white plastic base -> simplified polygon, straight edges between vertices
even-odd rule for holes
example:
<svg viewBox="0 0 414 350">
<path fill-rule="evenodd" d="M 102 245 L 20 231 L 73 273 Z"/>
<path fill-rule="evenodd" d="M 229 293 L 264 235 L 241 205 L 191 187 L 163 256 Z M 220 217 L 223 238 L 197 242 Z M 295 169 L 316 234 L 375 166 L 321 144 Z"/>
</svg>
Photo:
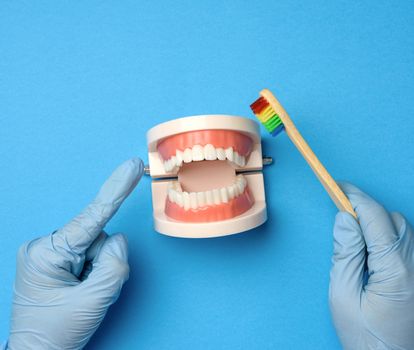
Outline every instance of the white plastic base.
<svg viewBox="0 0 414 350">
<path fill-rule="evenodd" d="M 154 210 L 153 214 L 155 230 L 160 233 L 171 236 L 187 238 L 206 238 L 224 236 L 238 233 L 252 229 L 264 223 L 267 219 L 266 205 L 263 180 L 263 175 L 260 173 L 253 173 L 244 175 L 255 201 L 253 207 L 243 214 L 232 219 L 214 222 L 202 223 L 190 223 L 174 220 L 165 215 L 164 208 L 169 180 L 152 181 L 152 197 Z"/>
</svg>

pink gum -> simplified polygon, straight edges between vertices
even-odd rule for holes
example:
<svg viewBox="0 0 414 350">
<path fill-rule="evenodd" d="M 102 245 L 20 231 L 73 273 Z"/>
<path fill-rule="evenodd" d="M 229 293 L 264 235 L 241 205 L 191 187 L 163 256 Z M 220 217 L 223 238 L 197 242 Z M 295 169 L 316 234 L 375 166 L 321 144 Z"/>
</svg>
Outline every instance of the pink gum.
<svg viewBox="0 0 414 350">
<path fill-rule="evenodd" d="M 168 160 L 171 156 L 175 155 L 177 149 L 183 151 L 187 148 L 191 148 L 195 145 L 199 145 L 203 146 L 207 144 L 211 144 L 216 148 L 221 148 L 225 149 L 231 147 L 241 155 L 245 156 L 249 155 L 252 149 L 253 142 L 249 137 L 238 132 L 230 130 L 197 130 L 199 131 L 194 131 L 177 134 L 162 140 L 157 147 L 158 151 L 164 160 Z"/>
<path fill-rule="evenodd" d="M 207 206 L 196 209 L 190 209 L 186 211 L 175 203 L 170 201 L 167 195 L 165 210 L 166 215 L 175 220 L 186 222 L 210 222 L 226 220 L 241 215 L 252 207 L 254 203 L 254 199 L 247 186 L 245 191 L 240 195 L 234 198 L 227 203 L 223 203 L 219 205 Z"/>
</svg>

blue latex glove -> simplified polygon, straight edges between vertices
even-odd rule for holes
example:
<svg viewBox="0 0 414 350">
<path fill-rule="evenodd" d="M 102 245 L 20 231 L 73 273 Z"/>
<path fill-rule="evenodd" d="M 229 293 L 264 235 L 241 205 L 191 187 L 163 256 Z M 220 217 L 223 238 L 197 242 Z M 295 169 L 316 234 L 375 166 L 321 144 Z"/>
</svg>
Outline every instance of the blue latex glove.
<svg viewBox="0 0 414 350">
<path fill-rule="evenodd" d="M 337 214 L 334 230 L 334 252 L 330 288 L 330 305 L 337 333 L 345 349 L 401 349 L 410 350 L 414 349 L 414 231 L 400 213 L 388 213 L 381 205 L 352 185 L 344 184 L 342 188 L 350 200 L 359 218 L 359 224 L 349 213 L 341 212 Z"/>
<path fill-rule="evenodd" d="M 14 296 L 8 349 L 14 350 L 29 349 L 81 349 L 87 343 L 102 321 L 110 305 L 116 301 L 123 285 L 129 275 L 127 242 L 124 236 L 120 234 L 108 236 L 102 231 L 104 227 L 137 184 L 143 172 L 143 165 L 141 159 L 132 159 L 121 165 L 104 184 L 94 201 L 80 214 L 65 226 L 52 234 L 34 240 L 22 246 L 18 253 Z"/>
</svg>

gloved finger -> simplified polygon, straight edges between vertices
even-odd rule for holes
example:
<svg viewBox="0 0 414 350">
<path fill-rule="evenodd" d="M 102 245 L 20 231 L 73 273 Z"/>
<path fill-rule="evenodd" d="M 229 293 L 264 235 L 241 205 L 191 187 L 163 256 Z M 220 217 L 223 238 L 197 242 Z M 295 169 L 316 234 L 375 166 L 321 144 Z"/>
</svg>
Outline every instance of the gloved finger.
<svg viewBox="0 0 414 350">
<path fill-rule="evenodd" d="M 412 267 L 414 270 L 414 264 L 410 262 L 414 260 L 414 253 L 413 255 L 414 247 L 414 234 L 412 226 L 410 224 L 402 214 L 397 212 L 392 212 L 391 215 L 394 225 L 398 234 L 399 240 L 396 245 L 398 249 L 401 258 L 404 260 L 406 265 Z"/>
<path fill-rule="evenodd" d="M 79 280 L 82 281 L 86 280 L 88 277 L 91 271 L 92 271 L 93 265 L 91 261 L 85 261 L 85 263 L 82 271 L 79 276 Z"/>
<path fill-rule="evenodd" d="M 83 296 L 83 302 L 88 304 L 93 303 L 101 309 L 104 310 L 117 300 L 122 287 L 129 277 L 128 252 L 128 244 L 125 236 L 121 234 L 117 234 L 108 237 L 104 242 L 100 250 L 92 263 L 92 268 L 87 279 L 74 288 L 80 289 Z"/>
<path fill-rule="evenodd" d="M 395 269 L 399 268 L 398 274 L 403 275 L 409 271 L 414 275 L 414 232 L 412 227 L 402 214 L 396 212 L 392 212 L 391 216 L 395 226 L 398 233 L 399 239 L 393 248 L 398 253 L 398 259 L 393 259 L 399 261 L 394 261 L 392 265 Z"/>
<path fill-rule="evenodd" d="M 333 265 L 331 269 L 329 295 L 330 305 L 333 315 L 340 315 L 340 319 L 343 320 L 348 316 L 355 319 L 363 287 L 366 258 L 366 247 L 361 229 L 358 223 L 353 216 L 346 212 L 339 212 L 336 216 L 334 227 L 334 252 L 332 260 Z M 352 324 L 348 324 L 347 328 L 352 327 Z"/>
<path fill-rule="evenodd" d="M 27 269 L 31 270 L 31 275 L 42 275 L 41 279 L 54 279 L 53 284 L 58 283 L 62 283 L 63 285 L 77 283 L 77 278 L 81 278 L 84 268 L 84 264 L 89 261 L 93 260 L 107 236 L 103 230 L 88 249 L 85 255 L 74 255 L 70 253 L 65 253 L 57 251 L 53 241 L 54 234 L 36 239 L 23 245 L 19 251 L 18 256 L 18 260 L 24 260 Z"/>
<path fill-rule="evenodd" d="M 102 231 L 95 240 L 92 244 L 87 250 L 85 254 L 85 260 L 82 271 L 81 272 L 78 278 L 82 281 L 86 279 L 89 275 L 92 270 L 93 265 L 93 261 L 98 254 L 105 241 L 108 236 L 104 231 Z"/>
<path fill-rule="evenodd" d="M 104 183 L 97 196 L 87 207 L 84 211 L 63 227 L 54 234 L 54 243 L 55 247 L 78 254 L 84 254 L 86 250 L 96 238 L 102 230 L 105 225 L 117 211 L 122 203 L 135 187 L 142 176 L 144 167 L 142 161 L 138 157 L 125 162 L 115 170 L 108 180 Z"/>
<path fill-rule="evenodd" d="M 403 229 L 407 223 L 406 220 L 402 214 L 398 212 L 392 212 L 390 215 L 394 225 L 394 227 L 397 233 L 398 237 L 402 234 L 404 230 Z"/>
<path fill-rule="evenodd" d="M 365 287 L 366 292 L 373 292 L 374 295 L 392 299 L 397 295 L 401 298 L 404 294 L 411 295 L 412 287 L 412 279 L 410 276 L 414 276 L 414 246 L 413 231 L 410 225 L 400 213 L 392 212 L 390 216 L 397 233 L 398 238 L 395 243 L 385 250 L 378 256 L 369 256 L 368 261 L 369 268 L 374 272 L 370 275 L 368 283 Z"/>
<path fill-rule="evenodd" d="M 347 183 L 339 184 L 348 197 L 352 204 L 357 214 L 359 221 L 365 240 L 369 254 L 375 254 L 380 253 L 392 245 L 398 238 L 398 236 L 390 216 L 383 206 L 356 187 Z"/>
<path fill-rule="evenodd" d="M 100 250 L 105 241 L 108 236 L 106 232 L 102 231 L 86 251 L 85 254 L 85 261 L 92 261 L 96 256 Z"/>
</svg>

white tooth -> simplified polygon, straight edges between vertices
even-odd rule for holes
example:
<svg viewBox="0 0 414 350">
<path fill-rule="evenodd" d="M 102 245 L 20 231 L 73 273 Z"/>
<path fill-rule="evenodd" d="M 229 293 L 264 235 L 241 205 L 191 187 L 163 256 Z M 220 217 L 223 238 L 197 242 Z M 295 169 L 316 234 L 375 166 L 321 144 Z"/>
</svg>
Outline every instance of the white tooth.
<svg viewBox="0 0 414 350">
<path fill-rule="evenodd" d="M 173 189 L 169 189 L 168 192 L 168 197 L 171 202 L 174 202 L 174 191 Z"/>
<path fill-rule="evenodd" d="M 183 153 L 183 159 L 184 163 L 190 163 L 192 160 L 192 150 L 190 148 L 186 148 Z"/>
<path fill-rule="evenodd" d="M 190 209 L 190 200 L 189 193 L 187 192 L 183 192 L 183 198 L 184 210 L 186 211 Z"/>
<path fill-rule="evenodd" d="M 190 206 L 192 209 L 196 209 L 198 207 L 197 202 L 197 196 L 196 192 L 191 192 L 189 193 L 190 201 Z"/>
<path fill-rule="evenodd" d="M 228 201 L 229 200 L 227 191 L 225 187 L 224 187 L 220 189 L 220 193 L 221 199 L 223 203 L 227 203 Z"/>
<path fill-rule="evenodd" d="M 217 159 L 221 160 L 225 160 L 226 158 L 226 154 L 224 149 L 222 148 L 216 148 Z"/>
<path fill-rule="evenodd" d="M 211 206 L 212 205 L 214 204 L 213 194 L 212 191 L 206 191 L 205 194 L 206 200 L 206 204 Z"/>
<path fill-rule="evenodd" d="M 176 192 L 176 203 L 181 207 L 185 206 L 184 205 L 183 193 L 181 192 Z"/>
<path fill-rule="evenodd" d="M 215 205 L 219 205 L 221 202 L 220 193 L 219 189 L 214 189 L 212 190 L 213 194 L 213 201 Z"/>
<path fill-rule="evenodd" d="M 171 167 L 170 160 L 168 160 L 164 162 L 164 168 L 166 172 L 170 172 L 171 171 Z"/>
<path fill-rule="evenodd" d="M 240 167 L 244 166 L 245 164 L 245 157 L 240 155 L 236 152 L 235 153 L 234 162 Z"/>
<path fill-rule="evenodd" d="M 244 187 L 242 182 L 238 181 L 236 184 L 237 187 L 240 195 L 241 194 L 244 192 Z"/>
<path fill-rule="evenodd" d="M 240 154 L 239 156 L 238 152 L 234 152 L 234 162 L 237 166 L 241 166 L 241 165 Z"/>
<path fill-rule="evenodd" d="M 176 166 L 181 167 L 183 160 L 183 152 L 179 150 L 176 150 Z"/>
<path fill-rule="evenodd" d="M 237 167 L 238 165 L 238 154 L 239 153 L 235 152 L 233 154 L 233 161 L 232 161 Z"/>
<path fill-rule="evenodd" d="M 172 167 L 173 169 L 176 165 L 177 160 L 176 156 L 173 155 L 170 160 L 170 161 L 172 165 Z"/>
<path fill-rule="evenodd" d="M 239 190 L 239 186 L 238 188 L 237 184 L 238 183 L 232 185 L 234 191 L 235 197 L 239 196 L 241 193 Z"/>
<path fill-rule="evenodd" d="M 177 181 L 175 181 L 174 184 L 174 189 L 178 192 L 182 192 L 182 189 L 180 183 Z"/>
<path fill-rule="evenodd" d="M 243 189 L 245 186 L 246 188 L 247 182 L 246 178 L 242 175 L 238 175 L 237 177 L 239 182 L 243 185 Z"/>
<path fill-rule="evenodd" d="M 217 156 L 216 151 L 213 145 L 212 144 L 208 144 L 204 146 L 204 156 L 206 160 L 213 160 L 217 159 Z"/>
<path fill-rule="evenodd" d="M 242 174 L 238 174 L 237 176 L 236 174 L 236 178 L 235 183 L 241 182 L 243 177 L 243 175 Z"/>
<path fill-rule="evenodd" d="M 194 145 L 192 149 L 192 157 L 193 161 L 200 161 L 204 160 L 204 156 L 203 147 L 199 145 Z"/>
<path fill-rule="evenodd" d="M 204 192 L 197 192 L 197 198 L 198 206 L 200 207 L 204 207 L 206 205 L 205 194 Z"/>
<path fill-rule="evenodd" d="M 226 149 L 225 150 L 226 157 L 229 161 L 233 161 L 234 157 L 233 149 L 234 148 L 230 147 Z"/>
<path fill-rule="evenodd" d="M 230 200 L 234 198 L 235 196 L 235 191 L 234 186 L 228 186 L 227 188 L 228 196 Z"/>
<path fill-rule="evenodd" d="M 177 196 L 178 192 L 175 190 L 172 191 L 173 202 L 176 203 L 177 203 Z"/>
</svg>

